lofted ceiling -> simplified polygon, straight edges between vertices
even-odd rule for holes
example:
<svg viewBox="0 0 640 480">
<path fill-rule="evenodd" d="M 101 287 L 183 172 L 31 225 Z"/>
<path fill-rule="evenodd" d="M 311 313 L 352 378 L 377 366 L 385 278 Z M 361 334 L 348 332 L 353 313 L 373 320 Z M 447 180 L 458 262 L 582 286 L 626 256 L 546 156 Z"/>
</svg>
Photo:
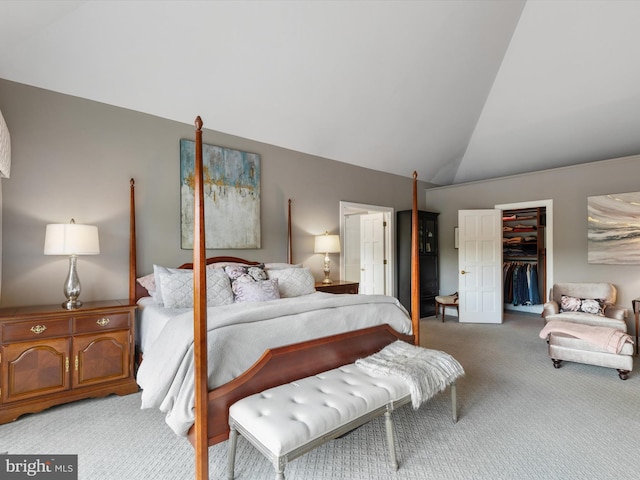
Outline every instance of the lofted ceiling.
<svg viewBox="0 0 640 480">
<path fill-rule="evenodd" d="M 640 153 L 640 1 L 630 0 L 306 1 L 91 1 L 0 1 L 0 78 L 122 107 L 189 124 L 200 114 L 209 129 L 406 177 L 417 171 L 420 179 L 437 185 L 448 185 Z"/>
</svg>

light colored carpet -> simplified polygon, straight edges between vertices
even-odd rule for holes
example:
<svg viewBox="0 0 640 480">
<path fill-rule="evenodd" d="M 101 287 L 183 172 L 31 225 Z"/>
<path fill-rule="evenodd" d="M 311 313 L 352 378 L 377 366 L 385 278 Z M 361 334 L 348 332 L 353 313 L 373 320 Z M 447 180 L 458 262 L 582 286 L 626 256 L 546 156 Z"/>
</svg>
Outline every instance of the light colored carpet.
<svg viewBox="0 0 640 480">
<path fill-rule="evenodd" d="M 627 381 L 620 381 L 615 370 L 564 362 L 562 369 L 555 370 L 546 352 L 547 346 L 537 335 L 542 326 L 542 319 L 535 315 L 507 314 L 503 325 L 460 324 L 450 317 L 445 324 L 433 318 L 422 320 L 422 345 L 451 353 L 465 367 L 466 375 L 458 383 L 459 422 L 455 424 L 451 421 L 449 391 L 444 392 L 415 412 L 409 404 L 394 413 L 400 468 L 396 473 L 389 468 L 383 419 L 375 420 L 340 439 L 332 441 L 289 464 L 286 471 L 287 479 L 337 479 L 348 480 L 383 479 L 563 479 L 638 479 L 638 457 L 640 453 L 640 372 L 633 372 Z M 79 454 L 79 478 L 85 480 L 137 479 L 174 480 L 194 478 L 193 449 L 186 440 L 175 436 L 166 425 L 160 411 L 140 410 L 139 393 L 130 396 L 87 400 L 57 407 L 0 426 L 0 450 L 15 454 Z M 237 447 L 236 478 L 249 480 L 273 478 L 273 469 L 270 463 L 241 438 Z M 210 479 L 226 478 L 227 442 L 210 448 Z"/>
</svg>

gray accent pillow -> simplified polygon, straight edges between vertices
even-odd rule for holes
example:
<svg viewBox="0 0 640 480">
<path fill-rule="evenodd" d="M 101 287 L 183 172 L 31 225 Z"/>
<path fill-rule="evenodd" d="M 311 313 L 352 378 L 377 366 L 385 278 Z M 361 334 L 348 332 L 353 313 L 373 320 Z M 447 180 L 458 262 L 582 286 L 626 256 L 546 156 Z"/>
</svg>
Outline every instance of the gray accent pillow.
<svg viewBox="0 0 640 480">
<path fill-rule="evenodd" d="M 193 271 L 175 273 L 159 272 L 160 282 L 163 294 L 164 305 L 168 308 L 193 308 L 194 305 L 193 300 L 194 295 L 193 282 Z M 212 269 L 206 271 L 207 299 L 207 306 L 216 306 L 225 305 L 233 303 L 233 294 L 228 276 L 223 269 Z"/>
<path fill-rule="evenodd" d="M 315 280 L 311 272 L 308 268 L 289 268 L 285 269 L 267 270 L 269 278 L 278 280 L 279 293 L 281 298 L 290 298 L 310 294 L 315 292 Z"/>
<path fill-rule="evenodd" d="M 164 299 L 162 293 L 162 285 L 160 279 L 160 274 L 163 273 L 167 274 L 182 273 L 190 273 L 192 276 L 194 271 L 186 269 L 169 268 L 154 264 L 153 267 L 154 271 L 155 287 L 155 293 L 153 297 L 157 303 L 162 304 L 164 303 Z"/>
</svg>

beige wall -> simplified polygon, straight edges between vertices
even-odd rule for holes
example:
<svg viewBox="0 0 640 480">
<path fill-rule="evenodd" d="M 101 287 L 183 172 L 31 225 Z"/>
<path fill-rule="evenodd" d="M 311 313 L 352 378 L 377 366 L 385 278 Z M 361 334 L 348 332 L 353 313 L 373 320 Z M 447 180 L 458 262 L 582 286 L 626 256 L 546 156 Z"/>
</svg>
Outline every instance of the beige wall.
<svg viewBox="0 0 640 480">
<path fill-rule="evenodd" d="M 0 108 L 11 131 L 13 159 L 10 179 L 3 179 L 2 278 L 1 306 L 56 303 L 63 300 L 62 287 L 68 267 L 67 258 L 43 256 L 44 231 L 47 223 L 67 222 L 72 217 L 79 223 L 95 224 L 99 227 L 101 254 L 79 258 L 78 267 L 82 287 L 81 300 L 126 298 L 128 291 L 129 178 L 136 178 L 139 267 L 140 273 L 150 273 L 154 263 L 171 266 L 191 260 L 192 252 L 180 249 L 179 138 L 194 138 L 194 126 L 48 91 L 0 79 Z M 339 233 L 339 201 L 345 201 L 391 207 L 397 210 L 411 208 L 411 171 L 405 177 L 395 176 L 228 135 L 206 129 L 208 118 L 203 118 L 205 125 L 203 140 L 208 143 L 261 154 L 261 218 L 262 248 L 257 250 L 218 250 L 208 252 L 209 256 L 228 254 L 264 261 L 286 261 L 286 221 L 287 199 L 293 199 L 294 261 L 310 266 L 318 279 L 322 278 L 322 256 L 313 254 L 313 235 L 327 231 Z M 428 185 L 420 182 L 421 190 Z"/>
<path fill-rule="evenodd" d="M 586 281 L 614 283 L 618 289 L 618 302 L 631 310 L 631 300 L 640 296 L 640 265 L 596 265 L 587 263 L 587 196 L 640 191 L 640 156 L 633 156 L 509 177 L 460 185 L 427 189 L 425 195 L 427 210 L 439 212 L 440 258 L 441 277 L 440 292 L 456 292 L 458 279 L 457 252 L 453 244 L 453 231 L 457 223 L 458 210 L 492 208 L 496 205 L 552 199 L 553 203 L 553 236 L 554 262 L 553 277 L 555 282 L 575 282 Z M 630 310 L 629 324 L 633 314 Z"/>
</svg>

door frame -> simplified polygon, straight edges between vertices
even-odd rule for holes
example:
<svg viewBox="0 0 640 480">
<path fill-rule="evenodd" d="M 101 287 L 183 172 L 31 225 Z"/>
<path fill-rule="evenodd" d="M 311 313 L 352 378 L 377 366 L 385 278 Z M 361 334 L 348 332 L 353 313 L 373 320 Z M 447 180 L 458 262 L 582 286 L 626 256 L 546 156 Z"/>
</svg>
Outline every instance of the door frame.
<svg viewBox="0 0 640 480">
<path fill-rule="evenodd" d="M 391 207 L 387 207 L 343 201 L 339 201 L 340 235 L 341 248 L 340 259 L 340 278 L 345 280 L 345 270 L 346 260 L 344 256 L 347 249 L 345 248 L 346 234 L 345 236 L 346 228 L 345 222 L 347 216 L 373 213 L 383 213 L 387 226 L 385 230 L 385 250 L 384 255 L 387 262 L 385 270 L 385 282 L 388 287 L 387 295 L 392 296 L 396 296 L 395 260 L 395 210 Z"/>
<path fill-rule="evenodd" d="M 528 208 L 545 207 L 546 221 L 545 230 L 546 268 L 546 281 L 547 291 L 543 293 L 548 302 L 549 289 L 553 286 L 553 230 L 553 199 L 547 199 L 545 200 L 529 201 L 495 205 L 494 208 L 502 210 L 524 209 Z M 540 313 L 542 310 L 542 305 L 536 305 L 534 306 L 520 306 L 512 309 L 518 311 L 524 311 L 534 313 Z M 512 310 L 511 308 L 506 310 Z"/>
</svg>

